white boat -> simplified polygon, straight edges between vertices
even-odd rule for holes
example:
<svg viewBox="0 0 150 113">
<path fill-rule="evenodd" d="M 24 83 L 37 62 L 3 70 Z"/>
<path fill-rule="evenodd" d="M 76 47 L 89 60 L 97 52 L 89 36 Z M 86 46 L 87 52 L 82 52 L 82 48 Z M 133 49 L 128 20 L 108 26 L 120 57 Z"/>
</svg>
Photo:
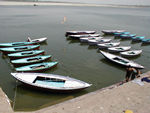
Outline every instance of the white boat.
<svg viewBox="0 0 150 113">
<path fill-rule="evenodd" d="M 74 38 L 77 39 L 85 37 L 99 37 L 101 35 L 99 34 L 83 34 L 81 35 L 69 35 L 70 38 Z"/>
<path fill-rule="evenodd" d="M 108 43 L 111 42 L 112 39 L 102 39 L 98 40 L 88 40 L 89 45 L 95 45 L 104 43 Z"/>
<path fill-rule="evenodd" d="M 88 40 L 98 40 L 104 38 L 102 37 L 82 37 L 81 39 L 80 37 L 80 42 L 88 42 Z"/>
<path fill-rule="evenodd" d="M 50 91 L 55 92 L 62 92 L 62 93 L 66 92 L 70 92 L 77 91 L 87 88 L 91 86 L 92 85 L 85 82 L 79 80 L 66 76 L 57 75 L 53 74 L 36 73 L 11 73 L 12 76 L 19 81 L 29 86 L 36 88 Z"/>
<path fill-rule="evenodd" d="M 120 55 L 124 57 L 132 57 L 140 55 L 142 52 L 142 50 L 129 50 L 131 51 L 120 52 Z"/>
<path fill-rule="evenodd" d="M 66 36 L 71 35 L 75 35 L 88 34 L 95 34 L 97 32 L 95 31 L 66 31 L 66 35 L 65 33 Z"/>
<path fill-rule="evenodd" d="M 125 30 L 102 30 L 102 32 L 106 35 L 114 35 L 114 33 L 118 33 L 125 32 Z"/>
<path fill-rule="evenodd" d="M 29 36 L 27 41 L 30 42 L 41 43 L 46 41 L 47 39 L 47 37 L 40 38 L 36 39 L 31 39 Z"/>
<path fill-rule="evenodd" d="M 117 47 L 112 47 L 108 48 L 109 52 L 121 52 L 125 51 L 130 50 L 131 46 L 121 46 Z"/>
<path fill-rule="evenodd" d="M 120 45 L 120 42 L 109 42 L 111 43 L 107 43 L 97 44 L 97 46 L 101 49 L 113 47 L 116 47 Z"/>
<path fill-rule="evenodd" d="M 142 69 L 145 67 L 132 61 L 119 56 L 106 52 L 102 51 L 100 51 L 103 56 L 111 61 L 119 64 L 125 66 L 129 66 Z"/>
</svg>

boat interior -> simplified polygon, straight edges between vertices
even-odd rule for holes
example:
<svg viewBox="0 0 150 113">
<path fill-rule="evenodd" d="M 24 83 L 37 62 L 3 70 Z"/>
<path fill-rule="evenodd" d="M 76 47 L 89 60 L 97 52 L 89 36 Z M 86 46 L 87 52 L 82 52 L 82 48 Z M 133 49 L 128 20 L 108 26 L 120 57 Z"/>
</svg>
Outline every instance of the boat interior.
<svg viewBox="0 0 150 113">
<path fill-rule="evenodd" d="M 37 76 L 37 77 L 33 82 L 33 83 L 43 85 L 57 87 L 64 87 L 65 81 L 66 80 L 54 78 L 46 77 L 41 77 Z"/>
<path fill-rule="evenodd" d="M 35 61 L 43 59 L 40 57 L 38 58 L 30 58 L 26 60 L 28 61 Z"/>
<path fill-rule="evenodd" d="M 28 49 L 28 47 L 24 47 L 20 48 L 13 48 L 16 50 L 21 50 Z"/>
<path fill-rule="evenodd" d="M 112 59 L 120 62 L 121 62 L 125 64 L 130 63 L 126 61 L 117 57 L 116 57 Z"/>
<path fill-rule="evenodd" d="M 32 53 L 34 52 L 28 52 L 26 53 L 22 53 L 22 55 L 34 54 Z"/>
</svg>

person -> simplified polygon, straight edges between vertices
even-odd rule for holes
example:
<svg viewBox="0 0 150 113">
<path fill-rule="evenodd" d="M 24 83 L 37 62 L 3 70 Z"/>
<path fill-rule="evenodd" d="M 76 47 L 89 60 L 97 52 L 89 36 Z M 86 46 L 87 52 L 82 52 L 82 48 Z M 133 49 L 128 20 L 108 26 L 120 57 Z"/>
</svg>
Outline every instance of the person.
<svg viewBox="0 0 150 113">
<path fill-rule="evenodd" d="M 128 82 L 130 80 L 133 70 L 131 66 L 129 65 L 126 69 L 126 70 L 125 82 Z"/>
<path fill-rule="evenodd" d="M 132 68 L 132 71 L 131 80 L 135 80 L 133 79 L 140 77 L 139 73 L 140 74 L 141 73 L 139 69 L 137 68 Z"/>
</svg>

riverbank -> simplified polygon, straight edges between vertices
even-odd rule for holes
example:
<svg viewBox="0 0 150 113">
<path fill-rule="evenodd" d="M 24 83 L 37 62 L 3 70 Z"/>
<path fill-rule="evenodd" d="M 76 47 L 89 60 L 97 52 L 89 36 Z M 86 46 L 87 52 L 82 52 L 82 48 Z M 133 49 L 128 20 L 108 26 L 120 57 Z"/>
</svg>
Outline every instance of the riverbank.
<svg viewBox="0 0 150 113">
<path fill-rule="evenodd" d="M 9 100 L 7 96 L 0 87 L 0 113 L 13 113 L 13 111 L 10 104 Z"/>
<path fill-rule="evenodd" d="M 118 5 L 116 4 L 117 5 L 112 4 L 114 5 L 110 4 L 105 5 L 103 4 L 94 4 L 90 3 L 92 4 L 84 3 L 78 3 L 64 2 L 37 2 L 39 1 L 29 2 L 30 1 L 26 2 L 20 1 L 21 2 L 15 1 L 0 1 L 0 6 L 26 6 L 24 5 L 31 6 L 83 6 L 88 7 L 86 6 L 93 7 L 114 7 L 129 8 L 144 7 L 149 7 L 149 4 L 148 6 L 144 5 L 145 6 L 139 5 Z"/>
<path fill-rule="evenodd" d="M 116 84 L 106 88 L 101 89 L 91 93 L 81 96 L 65 102 L 48 107 L 40 110 L 34 111 L 31 113 L 124 113 L 125 110 L 129 109 L 133 111 L 135 113 L 149 113 L 150 109 L 149 107 L 150 103 L 149 99 L 150 97 L 150 83 L 145 82 L 141 82 L 145 84 L 144 85 L 140 85 L 132 81 L 129 82 L 119 86 Z M 0 106 L 0 112 L 6 113 L 7 112 L 11 113 L 12 111 L 7 101 L 8 100 L 2 91 L 1 89 L 0 92 L 0 101 L 1 99 Z M 142 79 L 141 78 L 150 76 L 150 70 L 149 72 L 142 74 L 142 75 L 138 80 Z"/>
</svg>

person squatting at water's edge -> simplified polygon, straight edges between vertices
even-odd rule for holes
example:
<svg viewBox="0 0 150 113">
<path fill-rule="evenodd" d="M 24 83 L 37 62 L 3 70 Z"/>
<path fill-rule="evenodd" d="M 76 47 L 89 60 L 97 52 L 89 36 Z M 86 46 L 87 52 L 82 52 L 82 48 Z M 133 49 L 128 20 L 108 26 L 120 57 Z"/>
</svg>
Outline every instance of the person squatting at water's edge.
<svg viewBox="0 0 150 113">
<path fill-rule="evenodd" d="M 139 73 L 140 74 L 141 74 L 140 70 L 137 68 L 131 67 L 130 65 L 126 68 L 126 72 L 125 81 L 123 82 L 127 82 L 135 79 L 136 78 L 140 77 Z"/>
</svg>

